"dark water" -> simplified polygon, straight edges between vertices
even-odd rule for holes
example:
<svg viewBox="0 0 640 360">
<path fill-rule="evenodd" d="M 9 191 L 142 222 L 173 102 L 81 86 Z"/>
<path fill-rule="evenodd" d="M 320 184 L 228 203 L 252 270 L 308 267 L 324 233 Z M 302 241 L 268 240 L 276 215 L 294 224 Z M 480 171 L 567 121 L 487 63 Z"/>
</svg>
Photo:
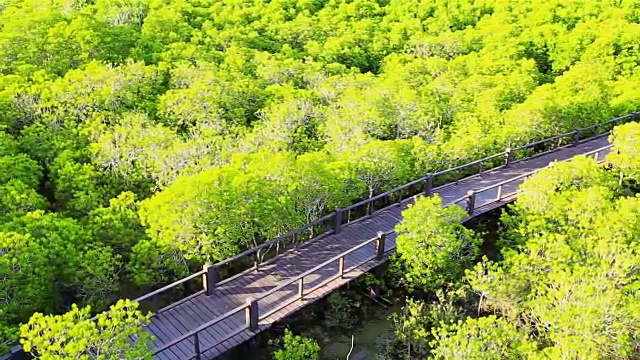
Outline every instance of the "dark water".
<svg viewBox="0 0 640 360">
<path fill-rule="evenodd" d="M 280 348 L 277 343 L 278 338 L 283 336 L 285 328 L 290 329 L 294 334 L 306 336 L 312 338 L 318 342 L 321 348 L 320 359 L 325 360 L 345 359 L 351 348 L 353 338 L 353 348 L 350 359 L 355 359 L 359 358 L 368 359 L 372 358 L 376 351 L 376 344 L 379 338 L 391 335 L 391 323 L 388 316 L 401 309 L 403 301 L 399 300 L 393 304 L 384 304 L 376 302 L 366 296 L 363 288 L 356 285 L 348 289 L 343 289 L 338 292 L 342 297 L 348 298 L 354 303 L 356 308 L 353 312 L 355 326 L 348 328 L 336 328 L 328 325 L 326 317 L 327 309 L 330 305 L 326 298 L 307 307 L 286 319 L 284 323 L 275 324 L 272 329 L 261 334 L 252 341 L 241 345 L 224 355 L 221 359 L 228 360 L 269 360 L 273 359 L 273 353 Z"/>
<path fill-rule="evenodd" d="M 379 316 L 368 320 L 364 323 L 350 335 L 347 334 L 333 338 L 321 351 L 321 359 L 326 360 L 345 359 L 351 348 L 353 339 L 353 349 L 351 352 L 350 360 L 356 353 L 368 359 L 372 358 L 377 349 L 378 340 L 383 337 L 392 336 L 392 325 L 389 318 L 393 313 L 399 311 L 403 305 L 399 303 L 380 312 Z"/>
</svg>

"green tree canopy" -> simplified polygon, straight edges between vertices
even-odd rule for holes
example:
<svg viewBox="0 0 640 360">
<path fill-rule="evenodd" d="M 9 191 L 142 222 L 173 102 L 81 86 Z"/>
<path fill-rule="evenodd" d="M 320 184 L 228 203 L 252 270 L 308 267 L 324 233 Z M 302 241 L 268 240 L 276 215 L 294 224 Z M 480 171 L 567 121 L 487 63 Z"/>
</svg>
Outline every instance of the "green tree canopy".
<svg viewBox="0 0 640 360">
<path fill-rule="evenodd" d="M 640 182 L 640 152 L 637 145 L 640 137 L 640 123 L 634 122 L 615 127 L 611 135 L 609 141 L 613 144 L 612 153 L 607 156 L 607 161 L 611 162 L 620 172 L 621 179 L 626 178 L 633 181 L 637 184 Z"/>
<path fill-rule="evenodd" d="M 286 329 L 283 339 L 283 348 L 275 352 L 273 356 L 275 360 L 315 360 L 319 358 L 320 346 L 312 339 L 292 334 L 290 330 Z"/>
<path fill-rule="evenodd" d="M 478 359 L 496 360 L 511 359 L 531 359 L 537 349 L 537 344 L 530 339 L 528 335 L 509 322 L 494 316 L 489 316 L 476 319 L 469 318 L 464 322 L 460 322 L 454 325 L 441 327 L 435 332 L 434 348 L 432 352 L 434 359 L 471 360 Z"/>
<path fill-rule="evenodd" d="M 94 310 L 132 288 L 130 281 L 142 287 L 172 281 L 210 261 L 220 260 L 295 228 L 338 207 L 373 196 L 424 175 L 617 116 L 638 111 L 640 74 L 640 14 L 634 1 L 577 0 L 573 1 L 427 0 L 259 0 L 240 3 L 236 0 L 0 0 L 0 231 L 26 235 L 53 254 L 48 268 L 55 274 L 58 312 L 73 301 L 94 303 Z M 631 125 L 615 131 L 616 149 L 628 149 L 609 159 L 622 179 L 584 167 L 584 181 L 596 181 L 599 188 L 562 190 L 559 202 L 593 203 L 598 211 L 619 211 L 613 200 L 635 189 L 634 132 Z M 520 206 L 551 212 L 547 215 L 519 212 L 527 226 L 512 225 L 503 241 L 522 246 L 536 230 L 535 221 L 546 223 L 545 232 L 561 225 L 575 244 L 578 234 L 589 233 L 589 221 L 602 221 L 595 211 L 583 211 L 583 205 L 549 205 L 539 191 L 540 198 L 524 199 Z M 621 214 L 614 234 L 622 238 L 629 219 Z M 566 174 L 539 186 L 546 190 L 555 181 L 582 181 Z M 444 259 L 454 255 L 457 243 L 443 251 Z M 15 329 L 19 321 L 6 324 L 0 319 L 1 328 Z"/>
<path fill-rule="evenodd" d="M 22 345 L 25 351 L 30 352 L 37 358 L 48 359 L 133 359 L 138 360 L 151 359 L 153 354 L 152 348 L 153 337 L 143 329 L 149 322 L 150 314 L 145 315 L 137 309 L 139 304 L 121 300 L 111 307 L 108 312 L 99 313 L 96 317 L 95 321 L 90 319 L 90 307 L 79 308 L 74 304 L 68 313 L 54 316 L 37 313 L 32 316 L 28 323 L 23 325 L 20 332 Z"/>
<path fill-rule="evenodd" d="M 502 234 L 504 243 L 510 247 L 503 248 L 504 261 L 498 263 L 482 262 L 467 275 L 471 286 L 481 297 L 481 304 L 487 310 L 499 313 L 516 324 L 527 324 L 543 345 L 542 355 L 553 358 L 588 358 L 605 359 L 630 357 L 636 350 L 640 303 L 637 299 L 638 273 L 636 265 L 638 261 L 638 213 L 640 198 L 632 196 L 619 185 L 616 174 L 599 166 L 591 159 L 577 158 L 570 162 L 559 164 L 538 173 L 522 185 L 523 192 L 512 208 L 514 214 L 502 216 L 507 230 Z"/>
<path fill-rule="evenodd" d="M 401 261 L 407 269 L 405 276 L 410 283 L 428 290 L 434 290 L 457 283 L 461 280 L 465 268 L 478 256 L 481 239 L 471 230 L 465 228 L 461 221 L 467 216 L 466 212 L 456 205 L 444 207 L 441 199 L 438 195 L 431 197 L 420 197 L 403 212 L 403 220 L 396 226 L 396 230 L 399 234 L 396 240 L 398 253 Z"/>
</svg>

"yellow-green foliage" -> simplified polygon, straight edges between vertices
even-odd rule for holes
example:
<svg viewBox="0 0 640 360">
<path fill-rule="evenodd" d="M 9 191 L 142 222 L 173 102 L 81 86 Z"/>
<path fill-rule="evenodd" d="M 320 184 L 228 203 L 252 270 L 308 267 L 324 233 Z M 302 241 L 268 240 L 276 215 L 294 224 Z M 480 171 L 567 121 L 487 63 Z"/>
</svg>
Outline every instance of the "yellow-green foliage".
<svg viewBox="0 0 640 360">
<path fill-rule="evenodd" d="M 69 312 L 55 316 L 38 313 L 34 314 L 27 324 L 23 324 L 20 331 L 24 350 L 33 354 L 42 359 L 114 359 L 121 358 L 141 360 L 152 359 L 153 355 L 152 347 L 154 338 L 142 328 L 149 323 L 150 314 L 145 315 L 137 309 L 139 305 L 128 300 L 120 300 L 106 312 L 97 315 L 95 321 L 90 319 L 91 312 L 89 307 L 79 308 L 74 304 Z"/>
<path fill-rule="evenodd" d="M 406 269 L 405 277 L 410 284 L 425 289 L 434 291 L 442 287 L 449 287 L 457 282 L 462 277 L 465 267 L 469 266 L 478 255 L 481 239 L 471 230 L 464 227 L 462 220 L 467 216 L 466 212 L 457 205 L 453 205 L 445 208 L 440 197 L 436 195 L 431 197 L 419 197 L 402 213 L 403 219 L 394 229 L 399 234 L 396 241 L 399 258 Z"/>
<path fill-rule="evenodd" d="M 16 224 L 29 224 L 30 229 L 46 228 L 53 222 L 78 232 L 71 243 L 106 273 L 100 279 L 84 260 L 50 265 L 48 274 L 56 274 L 55 308 L 42 310 L 61 311 L 60 303 L 104 303 L 108 292 L 131 288 L 130 281 L 146 288 L 201 267 L 201 262 L 219 260 L 350 203 L 424 175 L 521 144 L 638 110 L 640 99 L 640 12 L 634 0 L 347 0 L 0 0 L 0 232 L 22 231 L 37 239 L 45 236 L 35 231 L 20 230 Z M 22 320 L 10 313 L 15 305 L 0 302 L 0 329 L 17 327 Z M 0 347 L 15 340 L 15 331 L 0 330 Z M 620 166 L 623 185 L 638 177 Z M 84 275 L 81 280 L 66 275 L 76 272 Z M 625 129 L 614 136 L 627 138 Z"/>
</svg>

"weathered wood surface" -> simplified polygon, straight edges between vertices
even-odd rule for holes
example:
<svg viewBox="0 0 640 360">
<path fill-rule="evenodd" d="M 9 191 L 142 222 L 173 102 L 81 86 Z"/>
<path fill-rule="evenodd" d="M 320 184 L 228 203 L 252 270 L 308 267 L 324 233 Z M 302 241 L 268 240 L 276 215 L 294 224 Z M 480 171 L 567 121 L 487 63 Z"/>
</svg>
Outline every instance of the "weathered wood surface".
<svg viewBox="0 0 640 360">
<path fill-rule="evenodd" d="M 410 199 L 402 203 L 377 212 L 367 218 L 345 225 L 341 233 L 327 236 L 304 245 L 297 251 L 288 252 L 261 267 L 259 271 L 249 271 L 226 283 L 217 287 L 211 296 L 200 295 L 155 316 L 147 330 L 157 336 L 156 347 L 160 347 L 233 309 L 245 305 L 248 298 L 258 298 L 264 293 L 334 257 L 376 236 L 379 231 L 390 232 L 401 219 L 401 212 L 414 200 Z M 435 189 L 446 205 L 466 195 L 469 190 L 478 190 L 544 167 L 554 160 L 565 160 L 577 155 L 586 153 L 608 145 L 607 139 L 603 137 L 530 159 L 513 163 L 507 168 L 500 168 Z M 345 257 L 345 270 L 355 266 L 353 270 L 306 295 L 302 301 L 298 300 L 278 310 L 260 322 L 258 331 L 266 330 L 276 321 L 321 298 L 335 289 L 351 281 L 384 261 L 372 260 L 357 266 L 375 255 L 375 243 L 371 243 Z M 220 341 L 246 326 L 245 311 L 240 312 L 199 333 L 198 338 L 203 359 L 211 359 L 253 337 L 256 333 L 246 329 L 225 341 Z M 477 194 L 475 216 L 513 200 L 515 192 L 521 181 L 506 184 L 503 189 L 504 199 L 500 202 L 495 201 L 497 189 Z M 259 311 L 263 315 L 279 307 L 282 303 L 297 296 L 299 283 L 293 283 L 258 301 Z M 195 359 L 193 338 L 189 338 L 156 355 L 155 359 Z M 308 291 L 337 273 L 339 264 L 336 262 L 304 278 L 304 290 Z M 385 259 L 395 248 L 395 232 L 386 238 Z"/>
</svg>

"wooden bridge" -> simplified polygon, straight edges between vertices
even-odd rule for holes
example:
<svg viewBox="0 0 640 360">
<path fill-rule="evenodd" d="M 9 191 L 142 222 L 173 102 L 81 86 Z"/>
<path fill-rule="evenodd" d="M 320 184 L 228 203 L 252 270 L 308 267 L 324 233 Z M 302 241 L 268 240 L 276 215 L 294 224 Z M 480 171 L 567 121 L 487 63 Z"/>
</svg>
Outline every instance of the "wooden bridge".
<svg viewBox="0 0 640 360">
<path fill-rule="evenodd" d="M 193 294 L 156 311 L 147 330 L 156 337 L 155 359 L 212 359 L 267 329 L 274 323 L 322 297 L 384 262 L 396 247 L 394 228 L 401 220 L 401 213 L 417 195 L 440 194 L 446 206 L 456 204 L 466 209 L 470 218 L 511 202 L 517 195 L 519 185 L 527 178 L 553 161 L 566 161 L 577 155 L 589 155 L 602 162 L 610 147 L 606 137 L 613 126 L 627 121 L 640 119 L 640 112 L 521 146 L 454 168 L 430 174 L 384 193 L 335 211 L 324 217 L 270 241 L 217 264 L 205 266 L 203 270 L 134 300 L 146 306 L 151 302 L 153 310 L 159 308 L 159 302 L 178 288 L 193 288 Z"/>
<path fill-rule="evenodd" d="M 401 213 L 416 195 L 440 194 L 446 206 L 454 204 L 461 206 L 473 217 L 506 204 L 516 197 L 519 186 L 525 179 L 554 161 L 566 161 L 577 155 L 589 155 L 601 161 L 611 148 L 606 137 L 613 126 L 625 121 L 640 118 L 637 113 L 518 147 L 454 168 L 431 174 L 389 191 L 341 209 L 291 232 L 215 265 L 208 265 L 201 271 L 140 298 L 134 301 L 147 301 L 161 297 L 163 293 L 189 282 L 200 281 L 202 290 L 161 309 L 155 314 L 148 329 L 156 338 L 155 358 L 164 360 L 175 359 L 212 359 L 267 329 L 274 323 L 322 297 L 384 262 L 396 247 L 394 228 L 401 219 Z M 225 278 L 221 275 L 235 268 L 235 275 Z"/>
</svg>

